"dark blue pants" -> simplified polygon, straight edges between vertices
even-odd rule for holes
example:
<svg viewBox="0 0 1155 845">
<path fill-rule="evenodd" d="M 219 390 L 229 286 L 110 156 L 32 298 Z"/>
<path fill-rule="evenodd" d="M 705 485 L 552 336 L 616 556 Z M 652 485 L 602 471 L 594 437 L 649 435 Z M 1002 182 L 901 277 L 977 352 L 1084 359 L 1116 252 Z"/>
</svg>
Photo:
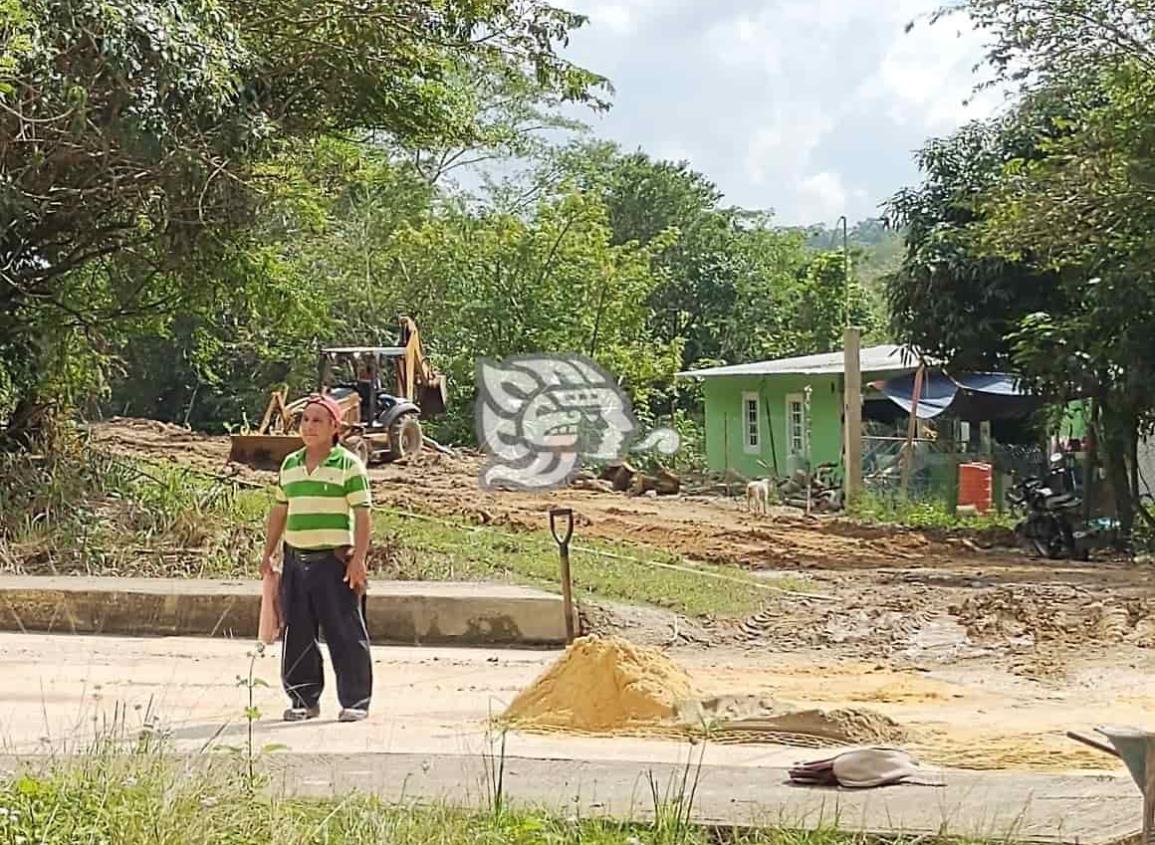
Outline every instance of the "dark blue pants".
<svg viewBox="0 0 1155 845">
<path fill-rule="evenodd" d="M 344 581 L 345 562 L 332 552 L 301 552 L 286 545 L 281 582 L 281 602 L 284 625 L 281 673 L 283 686 L 294 707 L 306 708 L 318 705 L 323 690 L 324 680 L 319 635 L 324 637 L 335 672 L 338 700 L 343 708 L 368 709 L 372 690 L 372 665 L 369 640 L 364 617 L 364 597 L 353 591 Z"/>
</svg>

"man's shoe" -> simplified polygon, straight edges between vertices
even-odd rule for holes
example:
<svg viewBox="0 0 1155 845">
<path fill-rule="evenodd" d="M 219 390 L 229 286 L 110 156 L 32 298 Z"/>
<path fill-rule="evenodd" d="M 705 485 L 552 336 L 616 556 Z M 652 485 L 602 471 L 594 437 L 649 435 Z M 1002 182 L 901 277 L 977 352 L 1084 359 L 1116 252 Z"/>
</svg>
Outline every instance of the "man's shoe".
<svg viewBox="0 0 1155 845">
<path fill-rule="evenodd" d="M 320 707 L 316 705 L 306 708 L 290 708 L 285 711 L 283 715 L 283 720 L 287 722 L 295 722 L 308 720 L 320 717 Z"/>
<path fill-rule="evenodd" d="M 364 709 L 354 708 L 345 708 L 340 711 L 337 721 L 348 723 L 361 721 L 366 719 L 368 715 L 368 711 Z"/>
</svg>

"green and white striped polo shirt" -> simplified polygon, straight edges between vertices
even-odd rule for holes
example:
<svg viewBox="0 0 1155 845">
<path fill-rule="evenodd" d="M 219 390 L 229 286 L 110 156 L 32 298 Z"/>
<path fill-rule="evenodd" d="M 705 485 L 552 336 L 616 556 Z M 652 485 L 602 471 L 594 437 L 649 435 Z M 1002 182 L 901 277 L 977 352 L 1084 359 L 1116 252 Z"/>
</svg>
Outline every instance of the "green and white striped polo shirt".
<svg viewBox="0 0 1155 845">
<path fill-rule="evenodd" d="M 336 444 L 325 460 L 310 474 L 307 469 L 305 448 L 288 455 L 282 464 L 275 492 L 276 502 L 289 504 L 284 541 L 291 547 L 311 550 L 353 545 L 353 508 L 368 507 L 371 502 L 368 474 L 364 465 L 357 456 L 342 446 Z"/>
</svg>

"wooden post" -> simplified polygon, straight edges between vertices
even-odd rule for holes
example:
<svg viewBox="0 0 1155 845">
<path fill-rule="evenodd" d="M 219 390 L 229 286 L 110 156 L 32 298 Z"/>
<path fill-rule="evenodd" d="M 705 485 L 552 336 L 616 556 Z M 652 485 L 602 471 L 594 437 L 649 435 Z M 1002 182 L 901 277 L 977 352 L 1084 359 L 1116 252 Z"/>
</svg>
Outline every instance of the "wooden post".
<svg viewBox="0 0 1155 845">
<path fill-rule="evenodd" d="M 1143 845 L 1155 845 L 1155 736 L 1148 735 L 1145 739 L 1145 782 L 1143 786 L 1143 816 L 1142 839 Z"/>
<path fill-rule="evenodd" d="M 844 490 L 847 508 L 856 503 L 860 496 L 863 484 L 862 477 L 862 386 L 860 353 L 861 341 L 861 329 L 849 326 L 844 332 Z"/>
<path fill-rule="evenodd" d="M 723 446 L 724 468 L 724 477 L 727 499 L 732 498 L 732 494 L 730 473 L 729 460 L 729 439 L 728 435 L 729 431 L 729 415 L 723 412 Z"/>
<path fill-rule="evenodd" d="M 901 480 L 902 496 L 906 498 L 913 466 L 913 444 L 918 428 L 918 419 L 917 414 L 924 376 L 924 367 L 920 364 L 915 374 L 914 379 L 912 402 L 907 437 L 903 447 L 903 457 L 901 473 Z"/>
<path fill-rule="evenodd" d="M 1084 465 L 1083 514 L 1084 522 L 1089 523 L 1092 516 L 1096 511 L 1094 499 L 1097 494 L 1098 452 L 1098 427 L 1099 405 L 1097 398 L 1093 397 L 1090 402 L 1089 419 L 1085 435 L 1086 441 L 1084 448 L 1086 456 Z"/>
</svg>

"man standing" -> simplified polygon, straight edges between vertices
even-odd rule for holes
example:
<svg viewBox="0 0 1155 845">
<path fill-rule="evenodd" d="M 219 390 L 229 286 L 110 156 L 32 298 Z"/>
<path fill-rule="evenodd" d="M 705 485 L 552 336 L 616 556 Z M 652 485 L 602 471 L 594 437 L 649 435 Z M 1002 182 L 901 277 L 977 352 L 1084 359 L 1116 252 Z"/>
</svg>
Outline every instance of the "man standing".
<svg viewBox="0 0 1155 845">
<path fill-rule="evenodd" d="M 261 564 L 262 576 L 274 567 L 278 544 L 285 543 L 281 583 L 281 608 L 284 624 L 281 673 L 283 686 L 292 704 L 284 714 L 286 722 L 318 718 L 323 684 L 323 667 L 318 638 L 319 630 L 324 635 L 335 672 L 340 705 L 339 722 L 354 722 L 366 719 L 372 691 L 372 667 L 369 641 L 361 601 L 367 582 L 366 558 L 370 535 L 370 491 L 366 468 L 354 454 L 338 444 L 342 410 L 332 397 L 315 394 L 308 398 L 299 428 L 305 447 L 289 455 L 281 465 L 274 506 L 267 521 L 267 537 Z"/>
</svg>

